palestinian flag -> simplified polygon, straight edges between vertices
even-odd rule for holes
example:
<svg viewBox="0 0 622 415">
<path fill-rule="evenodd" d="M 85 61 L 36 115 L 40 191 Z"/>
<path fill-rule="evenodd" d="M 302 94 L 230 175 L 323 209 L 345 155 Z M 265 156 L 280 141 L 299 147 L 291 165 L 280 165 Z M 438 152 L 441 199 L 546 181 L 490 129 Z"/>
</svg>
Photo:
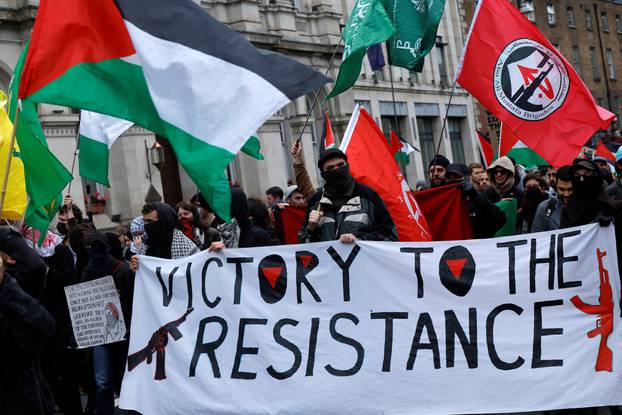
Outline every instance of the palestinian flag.
<svg viewBox="0 0 622 415">
<path fill-rule="evenodd" d="M 494 158 L 494 152 L 489 137 L 480 131 L 476 130 L 482 155 L 483 155 L 486 166 L 487 168 L 491 164 Z"/>
<path fill-rule="evenodd" d="M 249 138 L 270 115 L 295 98 L 316 90 L 330 79 L 284 55 L 257 49 L 236 32 L 212 18 L 203 8 L 191 0 L 41 0 L 19 92 L 19 98 L 83 109 L 109 115 L 136 123 L 169 140 L 181 164 L 219 215 L 229 220 L 230 192 L 224 169 Z"/>
<path fill-rule="evenodd" d="M 410 159 L 409 155 L 414 152 L 419 150 L 410 145 L 410 144 L 400 137 L 391 129 L 390 136 L 391 137 L 390 144 L 391 150 L 397 162 L 403 165 L 407 165 L 410 163 Z"/>
<path fill-rule="evenodd" d="M 80 116 L 79 149 L 79 164 L 80 176 L 104 185 L 110 187 L 108 175 L 109 167 L 109 152 L 112 145 L 117 139 L 134 124 L 128 121 L 102 114 L 83 110 Z M 253 136 L 246 142 L 241 151 L 256 159 L 263 160 L 263 156 L 260 152 L 260 143 L 257 137 Z"/>
<path fill-rule="evenodd" d="M 500 132 L 500 152 L 499 156 L 507 156 L 513 158 L 516 162 L 518 164 L 525 166 L 548 166 L 549 164 L 546 160 L 530 148 L 525 145 L 512 131 L 503 124 L 502 124 Z"/>
<path fill-rule="evenodd" d="M 128 121 L 106 115 L 83 110 L 80 115 L 79 138 L 79 164 L 80 176 L 94 181 L 110 187 L 108 178 L 109 156 L 109 149 L 119 136 L 120 136 L 134 124 Z"/>
<path fill-rule="evenodd" d="M 336 148 L 336 145 L 332 128 L 330 121 L 328 112 L 325 112 L 324 119 L 324 126 L 322 135 L 322 139 L 320 145 L 320 154 L 324 151 L 329 149 Z"/>
</svg>

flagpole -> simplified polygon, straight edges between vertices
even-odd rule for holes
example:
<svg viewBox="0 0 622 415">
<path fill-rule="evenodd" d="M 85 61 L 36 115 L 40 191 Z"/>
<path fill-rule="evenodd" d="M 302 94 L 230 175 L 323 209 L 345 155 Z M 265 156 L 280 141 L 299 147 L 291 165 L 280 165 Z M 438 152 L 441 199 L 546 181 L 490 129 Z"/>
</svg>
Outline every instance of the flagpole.
<svg viewBox="0 0 622 415">
<path fill-rule="evenodd" d="M 78 120 L 76 134 L 76 140 L 75 147 L 73 155 L 73 159 L 72 163 L 71 172 L 72 179 L 69 183 L 67 194 L 70 195 L 71 193 L 71 189 L 77 156 L 79 149 L 80 124 L 81 118 L 81 110 L 78 115 Z"/>
<path fill-rule="evenodd" d="M 16 109 L 16 115 L 14 120 L 13 125 L 7 161 L 4 174 L 2 187 L 2 191 L 0 195 L 0 217 L 3 211 L 4 204 L 9 178 L 10 168 L 12 160 L 16 137 L 17 124 L 19 120 L 20 108 L 19 103 Z"/>
<path fill-rule="evenodd" d="M 392 66 L 389 64 L 390 83 L 393 103 L 394 115 L 394 120 L 396 127 L 398 139 L 401 144 L 401 130 L 397 114 L 397 108 L 395 94 Z M 400 161 L 400 166 L 403 174 L 406 181 L 408 181 L 408 178 L 404 161 L 402 156 L 400 155 L 399 159 Z"/>
<path fill-rule="evenodd" d="M 297 142 L 301 141 L 304 133 L 309 121 L 310 117 L 317 102 L 322 86 L 316 92 L 310 108 L 309 108 L 307 116 L 302 128 Z M 324 75 L 327 76 L 332 66 L 338 50 L 341 45 L 344 39 L 340 36 L 339 42 L 335 48 L 332 55 L 327 68 L 325 71 Z"/>
<path fill-rule="evenodd" d="M 454 93 L 455 91 L 456 81 L 454 80 L 450 94 L 448 103 L 446 109 L 445 115 L 443 121 L 439 142 L 436 149 L 434 159 L 434 163 L 432 167 L 433 171 L 434 171 L 437 164 L 437 157 L 439 153 L 441 144 L 443 140 L 444 134 L 445 129 L 449 111 Z"/>
</svg>

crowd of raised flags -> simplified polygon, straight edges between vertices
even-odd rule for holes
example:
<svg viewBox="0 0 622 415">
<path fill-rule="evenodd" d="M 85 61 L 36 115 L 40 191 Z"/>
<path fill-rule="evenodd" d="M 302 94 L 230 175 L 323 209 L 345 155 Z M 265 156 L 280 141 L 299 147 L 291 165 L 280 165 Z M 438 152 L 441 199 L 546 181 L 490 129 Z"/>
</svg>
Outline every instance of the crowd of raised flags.
<svg viewBox="0 0 622 415">
<path fill-rule="evenodd" d="M 85 4 L 80 0 L 41 0 L 31 40 L 18 61 L 8 95 L 0 94 L 0 172 L 3 176 L 2 219 L 23 222 L 41 250 L 55 215 L 74 216 L 72 205 L 62 204 L 63 192 L 73 176 L 48 148 L 37 113 L 38 104 L 47 103 L 80 109 L 79 175 L 108 186 L 109 148 L 134 123 L 168 139 L 182 166 L 201 191 L 192 204 L 178 206 L 179 226 L 167 230 L 171 239 L 163 251 L 170 252 L 177 230 L 203 250 L 297 242 L 320 224 L 325 189 L 319 191 L 317 207 L 294 201 L 301 198 L 309 203 L 316 193 L 306 175 L 304 163 L 294 163 L 297 183 L 268 207 L 245 199 L 227 180 L 225 168 L 240 151 L 261 160 L 259 139 L 253 135 L 269 116 L 298 97 L 315 92 L 331 79 L 285 56 L 256 48 L 239 34 L 216 20 L 192 0 L 104 0 Z M 393 131 L 387 139 L 370 115 L 357 105 L 342 140 L 334 135 L 326 112 L 320 162 L 349 170 L 337 188 L 383 204 L 396 235 L 383 234 L 386 240 L 421 241 L 490 237 L 530 231 L 538 211 L 546 212 L 550 192 L 564 206 L 554 175 L 557 168 L 564 171 L 563 182 L 575 182 L 577 171 L 599 179 L 600 190 L 591 182 L 591 190 L 601 196 L 603 183 L 622 159 L 600 142 L 596 154 L 610 161 L 603 171 L 578 157 L 585 142 L 598 130 L 607 130 L 614 115 L 598 106 L 580 77 L 535 26 L 505 0 L 479 0 L 455 80 L 502 121 L 499 147 L 494 149 L 487 137 L 478 132 L 484 165 L 457 165 L 437 154 L 427 168 L 432 189 L 419 193 L 412 190 L 402 174 L 412 152 L 419 151 Z M 358 0 L 344 28 L 342 63 L 328 100 L 351 88 L 358 79 L 365 55 L 375 67 L 385 65 L 380 44 L 386 41 L 389 64 L 420 72 L 432 47 L 445 4 L 444 0 Z M 544 83 L 554 64 L 540 78 L 525 73 L 524 84 L 504 105 L 495 68 L 512 54 L 506 50 L 517 39 L 528 39 L 562 67 L 557 84 Z M 148 215 L 170 215 L 172 208 L 155 205 L 145 209 L 132 230 L 118 235 L 129 247 L 148 242 L 134 239 L 149 227 Z M 533 119 L 521 115 L 512 102 L 538 107 L 529 96 L 539 86 L 555 96 L 549 113 L 545 105 Z M 528 174 L 518 166 L 549 166 L 551 170 Z M 219 228 L 199 223 L 199 218 L 216 218 Z M 621 186 L 618 179 L 610 181 L 612 197 Z M 193 225 L 181 220 L 183 211 L 192 213 Z M 333 173 L 325 171 L 328 185 L 339 182 Z M 295 160 L 301 149 L 298 141 L 292 150 Z M 75 258 L 81 248 L 72 247 Z M 150 253 L 139 248 L 130 252 Z"/>
</svg>

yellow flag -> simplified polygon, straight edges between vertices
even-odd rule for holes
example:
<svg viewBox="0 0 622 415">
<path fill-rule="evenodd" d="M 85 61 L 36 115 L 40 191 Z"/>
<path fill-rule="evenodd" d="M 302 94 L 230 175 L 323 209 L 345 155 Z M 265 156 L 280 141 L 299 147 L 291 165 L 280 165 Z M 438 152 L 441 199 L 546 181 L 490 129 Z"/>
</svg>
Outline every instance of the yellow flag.
<svg viewBox="0 0 622 415">
<path fill-rule="evenodd" d="M 3 184 L 6 167 L 10 150 L 12 153 L 12 159 L 10 167 L 6 193 L 1 215 L 1 219 L 20 220 L 24 215 L 27 204 L 27 197 L 23 162 L 19 156 L 19 148 L 16 142 L 14 149 L 10 149 L 11 139 L 13 131 L 13 125 L 7 114 L 5 107 L 7 100 L 6 94 L 0 90 L 0 186 Z"/>
</svg>

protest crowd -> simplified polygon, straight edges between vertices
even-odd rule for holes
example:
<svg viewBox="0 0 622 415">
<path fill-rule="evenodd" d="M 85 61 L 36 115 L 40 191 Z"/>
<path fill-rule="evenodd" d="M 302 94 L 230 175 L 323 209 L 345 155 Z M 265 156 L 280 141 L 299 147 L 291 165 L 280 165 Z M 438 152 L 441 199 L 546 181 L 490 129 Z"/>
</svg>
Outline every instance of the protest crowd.
<svg viewBox="0 0 622 415">
<path fill-rule="evenodd" d="M 2 414 L 51 414 L 58 410 L 64 414 L 114 414 L 115 393 L 119 393 L 127 355 L 135 271 L 140 265 L 139 254 L 168 259 L 179 259 L 199 252 L 283 244 L 291 222 L 285 224 L 282 219 L 291 210 L 305 211 L 294 230 L 300 243 L 337 240 L 350 245 L 358 240 L 397 241 L 395 226 L 381 198 L 370 188 L 359 183 L 351 176 L 347 156 L 338 149 L 328 149 L 319 158 L 318 163 L 325 185 L 319 189 L 314 189 L 298 156 L 300 149 L 296 144 L 291 150 L 294 155 L 297 183 L 285 188 L 274 186 L 266 190 L 265 200 L 249 199 L 239 186 L 232 189 L 232 220 L 227 223 L 215 214 L 201 193 L 174 206 L 158 202 L 145 204 L 142 213 L 125 226 L 112 230 L 97 230 L 67 195 L 60 210 L 56 227 L 48 232 L 41 247 L 32 242 L 40 235 L 25 225 L 19 231 L 4 225 L 0 235 L 3 270 L 0 288 L 0 328 L 2 335 Z M 592 223 L 606 226 L 613 222 L 619 237 L 622 223 L 622 201 L 620 189 L 622 177 L 622 149 L 615 164 L 598 159 L 578 159 L 571 165 L 555 168 L 527 170 L 507 157 L 501 157 L 486 169 L 480 163 L 456 164 L 439 154 L 429 163 L 429 188 L 446 188 L 460 192 L 468 207 L 468 215 L 460 219 L 470 221 L 474 238 L 491 238 L 505 227 L 507 235 L 545 231 Z M 76 349 L 62 287 L 99 278 L 111 274 L 119 292 L 128 335 L 124 341 L 82 350 Z M 504 211 L 499 206 L 500 201 L 514 202 L 518 209 Z M 81 394 L 88 396 L 84 411 Z M 614 166 L 616 179 L 610 172 Z"/>
<path fill-rule="evenodd" d="M 453 161 L 436 151 L 424 170 L 428 176 L 411 186 L 395 159 L 404 145 L 392 130 L 387 138 L 366 110 L 356 105 L 339 149 L 329 128 L 324 133 L 317 163 L 322 181 L 317 189 L 307 171 L 301 140 L 290 136 L 294 183 L 273 183 L 261 197 L 248 197 L 243 187 L 229 181 L 223 171 L 238 152 L 245 150 L 249 135 L 283 105 L 320 89 L 330 78 L 275 52 L 260 52 L 240 35 L 215 20 L 193 1 L 121 0 L 97 3 L 97 7 L 63 1 L 76 10 L 76 16 L 42 2 L 31 44 L 24 51 L 8 98 L 0 95 L 0 122 L 10 121 L 13 136 L 8 158 L 12 161 L 16 135 L 28 171 L 27 152 L 48 146 L 26 146 L 28 137 L 34 140 L 43 134 L 36 114 L 39 103 L 69 106 L 122 119 L 124 131 L 134 122 L 169 140 L 184 170 L 201 191 L 174 206 L 160 201 L 146 200 L 139 215 L 115 229 L 97 229 L 90 212 L 83 212 L 65 189 L 72 176 L 63 166 L 40 184 L 26 173 L 30 207 L 23 219 L 4 219 L 0 226 L 0 415 L 111 415 L 120 412 L 118 402 L 124 377 L 142 362 L 155 360 L 155 381 L 165 380 L 164 355 L 169 336 L 176 342 L 184 335 L 177 328 L 192 311 L 191 262 L 184 276 L 190 296 L 186 313 L 157 330 L 142 350 L 128 354 L 138 276 L 144 263 L 156 258 L 172 262 L 199 254 L 222 263 L 218 256 L 230 250 L 328 242 L 338 247 L 357 247 L 360 242 L 424 242 L 478 240 L 531 234 L 594 224 L 590 229 L 614 228 L 617 251 L 622 246 L 622 146 L 608 157 L 579 156 L 580 147 L 597 131 L 608 129 L 614 115 L 598 107 L 576 73 L 560 71 L 553 80 L 565 76 L 578 97 L 564 97 L 547 104 L 566 107 L 543 115 L 534 110 L 534 120 L 550 123 L 528 131 L 530 123 L 510 112 L 517 107 L 500 108 L 492 88 L 473 88 L 484 79 L 481 57 L 466 47 L 456 80 L 520 135 L 522 141 L 546 155 L 547 165 L 524 165 L 504 154 L 468 164 Z M 388 41 L 396 31 L 389 12 L 381 2 L 358 1 L 343 35 L 346 42 L 341 71 L 327 100 L 351 88 L 358 77 L 362 60 L 369 47 Z M 105 340 L 89 346 L 77 336 L 74 319 L 88 316 L 88 307 L 68 294 L 78 283 L 100 296 L 104 279 L 111 277 L 115 299 L 105 304 Z M 508 27 L 527 25 L 525 38 L 549 43 L 507 2 L 480 0 L 473 26 L 488 13 L 520 20 Z M 559 285 L 564 285 L 563 262 L 579 261 L 578 257 L 564 257 L 563 235 L 551 235 L 550 259 L 535 258 L 535 237 L 531 237 L 531 279 L 535 287 L 535 267 L 557 256 Z M 529 109 L 538 106 L 527 100 L 554 68 L 553 62 L 540 73 L 546 59 L 539 55 L 543 62 L 512 98 Z M 293 285 L 311 287 L 303 271 L 317 267 L 318 256 L 306 251 L 299 259 Z M 620 406 L 554 410 L 544 414 L 621 414 Z M 46 43 L 40 34 L 49 29 L 55 39 L 81 39 L 84 26 L 90 48 Z M 193 84 L 179 73 L 205 73 L 223 62 L 218 81 L 204 88 L 205 77 Z M 613 306 L 602 301 L 597 305 L 583 304 L 587 314 L 609 317 L 609 335 L 613 332 Z M 416 55 L 410 41 L 397 40 L 392 65 Z M 230 114 L 210 110 L 224 102 L 217 84 L 225 90 L 243 82 L 245 87 L 231 93 Z M 277 334 L 283 325 L 297 326 L 291 320 L 274 329 L 274 340 L 292 352 L 300 368 L 300 349 Z M 428 26 L 434 30 L 422 37 L 433 40 L 445 2 L 440 2 Z M 176 267 L 170 272 L 168 293 L 157 267 L 166 307 L 171 300 Z M 331 319 L 331 337 L 360 351 L 361 344 L 338 333 Z M 539 340 L 559 329 L 543 327 L 541 313 L 534 323 Z M 463 261 L 453 279 L 459 280 L 468 257 L 445 258 L 449 268 Z M 432 253 L 433 248 L 408 248 L 401 252 L 414 253 L 417 274 L 421 252 Z M 431 44 L 416 61 L 403 62 L 401 67 L 419 70 Z M 265 266 L 273 272 L 272 289 L 276 290 L 284 268 Z M 332 246 L 327 251 L 346 275 L 345 263 Z M 46 200 L 41 196 L 56 178 L 59 191 Z M 202 104 L 193 109 L 202 117 L 184 115 L 186 102 Z M 563 133 L 574 132 L 581 137 L 560 137 L 554 126 L 565 123 Z M 66 93 L 67 85 L 85 85 L 83 94 Z M 116 38 L 95 54 L 96 43 L 111 36 Z M 11 162 L 7 163 L 0 213 L 3 207 Z M 170 27 L 195 26 L 189 37 Z M 257 354 L 257 349 L 243 347 L 243 340 L 237 340 L 242 354 Z M 555 263 L 549 268 L 549 291 L 554 288 Z M 617 279 L 622 269 L 622 255 L 618 255 L 618 270 L 609 270 Z M 209 260 L 203 269 L 203 299 L 208 304 L 204 280 Z M 199 333 L 196 348 L 209 349 Z M 181 94 L 164 87 L 179 82 Z M 159 63 L 177 52 L 179 61 Z M 491 332 L 480 335 L 495 347 Z M 108 162 L 108 145 L 98 158 Z M 316 337 L 321 318 L 313 318 L 314 329 Z M 140 9 L 160 9 L 166 12 L 149 14 Z M 59 161 L 49 152 L 49 166 Z M 489 313 L 486 326 L 492 326 L 495 319 Z M 168 24 L 169 14 L 182 21 Z M 99 183 L 107 182 L 107 166 Z M 374 25 L 358 20 L 377 18 Z M 393 317 L 386 317 L 386 334 Z M 235 283 L 239 293 L 242 272 Z M 603 377 L 613 371 L 609 362 Z M 221 43 L 231 50 L 215 50 Z M 468 343 L 463 330 L 460 344 Z M 422 335 L 418 320 L 416 339 Z"/>
</svg>

